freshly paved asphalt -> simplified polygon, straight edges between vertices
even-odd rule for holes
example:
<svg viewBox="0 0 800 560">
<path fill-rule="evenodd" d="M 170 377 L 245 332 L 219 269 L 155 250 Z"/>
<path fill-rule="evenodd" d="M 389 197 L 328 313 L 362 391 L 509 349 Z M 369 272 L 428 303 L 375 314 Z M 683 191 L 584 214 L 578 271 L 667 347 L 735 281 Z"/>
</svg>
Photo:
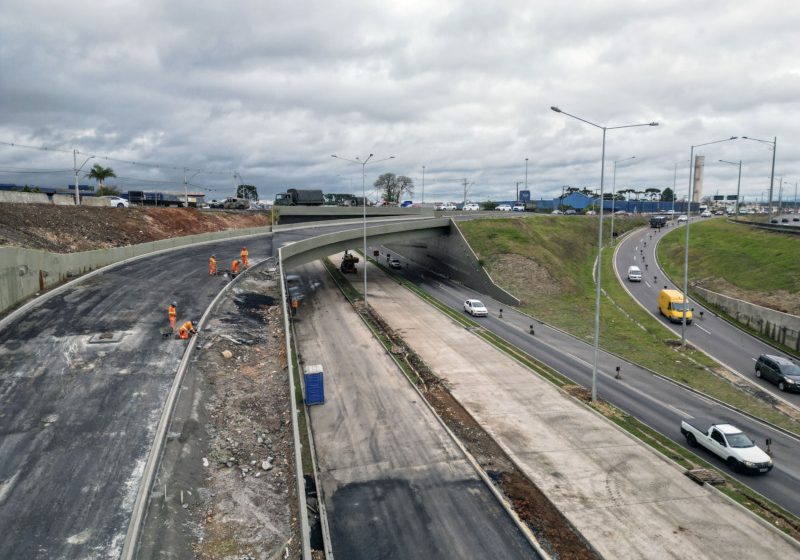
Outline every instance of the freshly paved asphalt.
<svg viewBox="0 0 800 560">
<path fill-rule="evenodd" d="M 713 455 L 699 451 L 702 457 L 793 513 L 800 515 L 800 446 L 798 440 L 656 375 L 642 368 L 601 351 L 598 366 L 598 397 L 607 400 L 677 443 L 687 446 L 680 432 L 680 420 L 695 417 L 712 417 L 727 421 L 741 428 L 763 447 L 765 438 L 771 438 L 775 468 L 765 476 L 750 476 L 733 473 L 725 463 Z M 489 317 L 475 319 L 484 327 L 581 385 L 591 387 L 593 355 L 593 345 L 541 323 L 503 304 L 454 282 L 443 279 L 403 259 L 403 275 L 427 292 L 454 309 L 463 312 L 463 300 L 470 298 L 481 299 L 490 311 Z M 622 380 L 615 379 L 615 368 L 618 364 L 622 369 Z M 535 336 L 528 333 L 530 324 L 534 325 Z M 498 310 L 503 308 L 503 319 L 498 318 Z"/>
<path fill-rule="evenodd" d="M 702 350 L 732 371 L 758 385 L 760 389 L 795 406 L 800 408 L 800 394 L 780 392 L 775 385 L 754 375 L 755 362 L 760 354 L 787 356 L 782 352 L 737 328 L 697 302 L 690 299 L 690 305 L 694 310 L 694 321 L 685 328 L 687 342 Z M 678 279 L 679 287 L 669 281 L 663 271 L 656 265 L 655 248 L 662 237 L 677 228 L 682 240 L 685 235 L 684 227 L 675 225 L 660 230 L 649 228 L 635 231 L 622 240 L 615 256 L 615 268 L 625 287 L 644 308 L 680 337 L 682 325 L 672 323 L 659 314 L 657 301 L 659 292 L 665 286 L 683 291 L 683 278 Z M 629 265 L 637 265 L 643 270 L 643 282 L 629 282 L 625 279 Z M 696 223 L 703 218 L 693 218 L 692 223 Z"/>
<path fill-rule="evenodd" d="M 227 279 L 207 276 L 207 258 L 213 251 L 224 269 L 237 254 L 243 242 L 230 241 L 199 247 L 192 247 L 131 262 L 77 282 L 0 330 L 0 551 L 0 558 L 72 558 L 117 557 L 121 549 L 142 470 L 152 443 L 153 433 L 185 346 L 183 341 L 161 338 L 159 329 L 168 325 L 166 309 L 170 301 L 178 301 L 178 320 L 197 320 Z M 247 241 L 251 259 L 257 260 L 273 253 L 270 238 Z M 90 336 L 107 332 L 123 334 L 118 343 L 88 343 Z"/>
</svg>

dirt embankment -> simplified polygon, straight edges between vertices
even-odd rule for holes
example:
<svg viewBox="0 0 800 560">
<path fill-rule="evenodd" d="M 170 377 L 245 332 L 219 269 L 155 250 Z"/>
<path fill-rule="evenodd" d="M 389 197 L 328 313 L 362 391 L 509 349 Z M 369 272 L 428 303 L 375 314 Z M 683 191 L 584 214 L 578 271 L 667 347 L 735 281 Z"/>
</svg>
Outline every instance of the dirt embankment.
<svg viewBox="0 0 800 560">
<path fill-rule="evenodd" d="M 58 253 L 67 253 L 130 245 L 201 233 L 269 225 L 269 214 L 254 212 L 214 211 L 201 211 L 191 208 L 166 208 L 132 207 L 126 209 L 74 206 L 57 206 L 42 204 L 26 204 L 0 203 L 0 245 L 7 245 L 45 250 Z"/>
</svg>

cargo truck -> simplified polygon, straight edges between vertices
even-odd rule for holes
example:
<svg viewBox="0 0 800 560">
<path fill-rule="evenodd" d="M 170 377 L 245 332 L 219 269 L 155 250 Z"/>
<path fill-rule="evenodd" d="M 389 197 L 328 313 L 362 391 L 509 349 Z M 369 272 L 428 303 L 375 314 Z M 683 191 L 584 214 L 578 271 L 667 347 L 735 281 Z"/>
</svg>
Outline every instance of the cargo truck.
<svg viewBox="0 0 800 560">
<path fill-rule="evenodd" d="M 275 205 L 282 206 L 321 206 L 325 203 L 325 199 L 321 190 L 287 189 L 286 193 L 280 193 L 275 196 Z"/>
</svg>

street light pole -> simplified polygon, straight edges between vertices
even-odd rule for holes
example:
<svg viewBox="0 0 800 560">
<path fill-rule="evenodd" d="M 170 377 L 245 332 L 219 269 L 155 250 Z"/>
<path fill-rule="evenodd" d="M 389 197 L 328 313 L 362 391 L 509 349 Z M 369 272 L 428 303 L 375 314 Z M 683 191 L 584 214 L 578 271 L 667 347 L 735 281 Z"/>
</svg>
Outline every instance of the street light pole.
<svg viewBox="0 0 800 560">
<path fill-rule="evenodd" d="M 525 158 L 525 188 L 527 191 L 528 187 L 528 159 L 530 158 Z M 517 201 L 519 200 L 519 196 L 517 193 Z"/>
<path fill-rule="evenodd" d="M 551 106 L 551 110 L 568 116 L 602 130 L 601 172 L 600 193 L 600 206 L 598 236 L 598 252 L 596 268 L 595 318 L 594 347 L 594 356 L 592 378 L 592 401 L 596 401 L 597 397 L 597 377 L 599 350 L 600 304 L 601 282 L 602 254 L 603 198 L 605 159 L 605 143 L 607 130 L 645 126 L 658 126 L 657 122 L 618 126 L 612 127 L 602 126 L 563 111 L 559 108 L 555 106 Z"/>
<path fill-rule="evenodd" d="M 364 305 L 366 310 L 368 304 L 367 297 L 367 261 L 368 257 L 367 252 L 366 213 L 365 175 L 365 167 L 370 161 L 374 154 L 370 153 L 368 157 L 362 161 L 357 157 L 354 159 L 344 158 L 333 154 L 331 157 L 362 165 L 362 204 L 363 212 L 362 216 L 363 226 L 363 245 L 364 267 L 364 275 L 363 279 L 364 287 Z M 392 159 L 396 156 L 391 156 L 381 160 L 372 161 L 372 163 L 376 163 Z"/>
<path fill-rule="evenodd" d="M 768 204 L 769 207 L 768 212 L 768 218 L 772 218 L 772 209 L 773 189 L 775 166 L 776 155 L 777 147 L 777 138 L 776 135 L 772 141 L 764 140 L 751 137 L 742 137 L 742 138 L 767 144 L 771 144 L 773 149 L 773 153 L 771 170 L 770 181 Z"/>
<path fill-rule="evenodd" d="M 612 211 L 611 220 L 611 228 L 612 236 L 611 240 L 613 246 L 614 243 L 614 223 L 615 201 L 615 181 L 616 177 L 617 163 L 621 161 L 626 161 L 630 159 L 635 159 L 636 156 L 632 156 L 624 159 L 614 161 L 614 167 L 612 185 L 612 206 L 611 213 Z"/>
<path fill-rule="evenodd" d="M 73 149 L 74 179 L 75 177 L 75 204 L 78 205 L 81 203 L 78 180 L 79 182 L 79 172 L 87 162 L 96 156 L 90 156 L 80 165 L 82 166 L 77 166 L 77 150 Z"/>
<path fill-rule="evenodd" d="M 742 162 L 740 159 L 738 163 L 723 160 L 719 160 L 720 162 L 727 163 L 732 165 L 738 165 L 737 195 L 736 199 L 735 208 L 735 218 L 738 222 L 739 210 L 739 200 L 740 192 L 741 176 Z"/>
<path fill-rule="evenodd" d="M 425 165 L 423 165 L 422 168 L 422 203 L 420 203 L 424 206 L 425 183 Z"/>
<path fill-rule="evenodd" d="M 519 203 L 519 186 L 520 182 L 518 180 L 516 183 L 516 192 L 515 205 L 518 201 Z"/>
<path fill-rule="evenodd" d="M 688 304 L 688 267 L 689 245 L 689 234 L 691 218 L 691 205 L 693 197 L 694 179 L 695 175 L 694 154 L 694 148 L 734 140 L 738 137 L 731 137 L 724 139 L 691 146 L 689 164 L 690 171 L 689 194 L 686 212 L 687 220 L 686 225 L 685 242 L 684 276 L 683 299 L 683 310 L 681 334 L 681 346 L 685 345 L 686 320 Z"/>
</svg>

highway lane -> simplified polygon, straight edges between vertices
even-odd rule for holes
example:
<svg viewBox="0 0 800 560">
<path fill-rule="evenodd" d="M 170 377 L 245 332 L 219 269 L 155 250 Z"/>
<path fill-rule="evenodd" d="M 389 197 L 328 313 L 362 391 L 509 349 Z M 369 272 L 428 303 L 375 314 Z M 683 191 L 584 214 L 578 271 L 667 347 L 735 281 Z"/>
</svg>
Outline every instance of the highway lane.
<svg viewBox="0 0 800 560">
<path fill-rule="evenodd" d="M 0 558 L 66 558 L 117 557 L 121 549 L 142 472 L 164 402 L 186 344 L 182 340 L 162 339 L 158 330 L 167 324 L 166 305 L 177 300 L 179 320 L 197 320 L 227 279 L 208 276 L 207 259 L 213 251 L 226 269 L 243 244 L 236 240 L 176 250 L 115 267 L 73 284 L 0 330 L 0 532 Z M 270 237 L 246 241 L 254 262 L 273 253 Z M 102 333 L 114 333 L 120 337 L 118 342 L 89 343 L 91 336 Z"/>
<path fill-rule="evenodd" d="M 686 341 L 705 352 L 730 370 L 754 383 L 763 391 L 796 407 L 800 407 L 800 393 L 781 392 L 773 383 L 755 377 L 754 366 L 759 354 L 786 355 L 782 352 L 739 329 L 690 298 L 690 305 L 694 310 L 694 321 L 686 327 Z M 652 228 L 634 231 L 621 241 L 615 253 L 615 268 L 625 287 L 637 302 L 680 338 L 682 324 L 674 324 L 659 314 L 657 301 L 659 292 L 665 286 L 682 291 L 682 278 L 678 280 L 680 287 L 668 281 L 662 269 L 657 266 L 655 252 L 658 241 L 669 232 L 673 231 L 677 226 L 670 226 L 659 231 Z M 643 272 L 643 282 L 628 282 L 625 277 L 629 265 L 638 265 Z M 681 227 L 678 235 L 684 238 L 685 232 Z M 692 224 L 704 219 L 694 217 Z"/>
<path fill-rule="evenodd" d="M 680 421 L 685 418 L 704 416 L 718 417 L 740 427 L 762 446 L 767 437 L 771 437 L 775 468 L 765 476 L 752 476 L 733 473 L 725 463 L 714 456 L 701 450 L 695 451 L 703 458 L 793 513 L 800 515 L 800 448 L 798 440 L 748 417 L 660 377 L 644 369 L 601 351 L 599 359 L 598 384 L 598 396 L 612 403 L 677 443 L 688 447 L 680 431 Z M 440 278 L 404 259 L 402 274 L 425 291 L 459 312 L 463 312 L 464 299 L 476 297 L 486 304 L 490 312 L 488 317 L 475 319 L 479 324 L 581 385 L 591 387 L 593 345 L 547 326 L 505 305 L 454 282 Z M 615 379 L 615 368 L 618 364 L 622 369 L 622 380 Z M 530 324 L 534 325 L 535 335 L 528 334 Z M 503 319 L 498 318 L 499 309 L 503 309 Z"/>
<path fill-rule="evenodd" d="M 321 493 L 327 507 L 334 555 L 338 558 L 356 559 L 481 558 L 539 558 L 534 550 L 465 457 L 386 352 L 361 321 L 319 262 L 291 269 L 303 279 L 307 293 L 295 320 L 298 348 L 304 364 L 325 364 L 325 405 L 309 408 L 316 449 Z"/>
</svg>

